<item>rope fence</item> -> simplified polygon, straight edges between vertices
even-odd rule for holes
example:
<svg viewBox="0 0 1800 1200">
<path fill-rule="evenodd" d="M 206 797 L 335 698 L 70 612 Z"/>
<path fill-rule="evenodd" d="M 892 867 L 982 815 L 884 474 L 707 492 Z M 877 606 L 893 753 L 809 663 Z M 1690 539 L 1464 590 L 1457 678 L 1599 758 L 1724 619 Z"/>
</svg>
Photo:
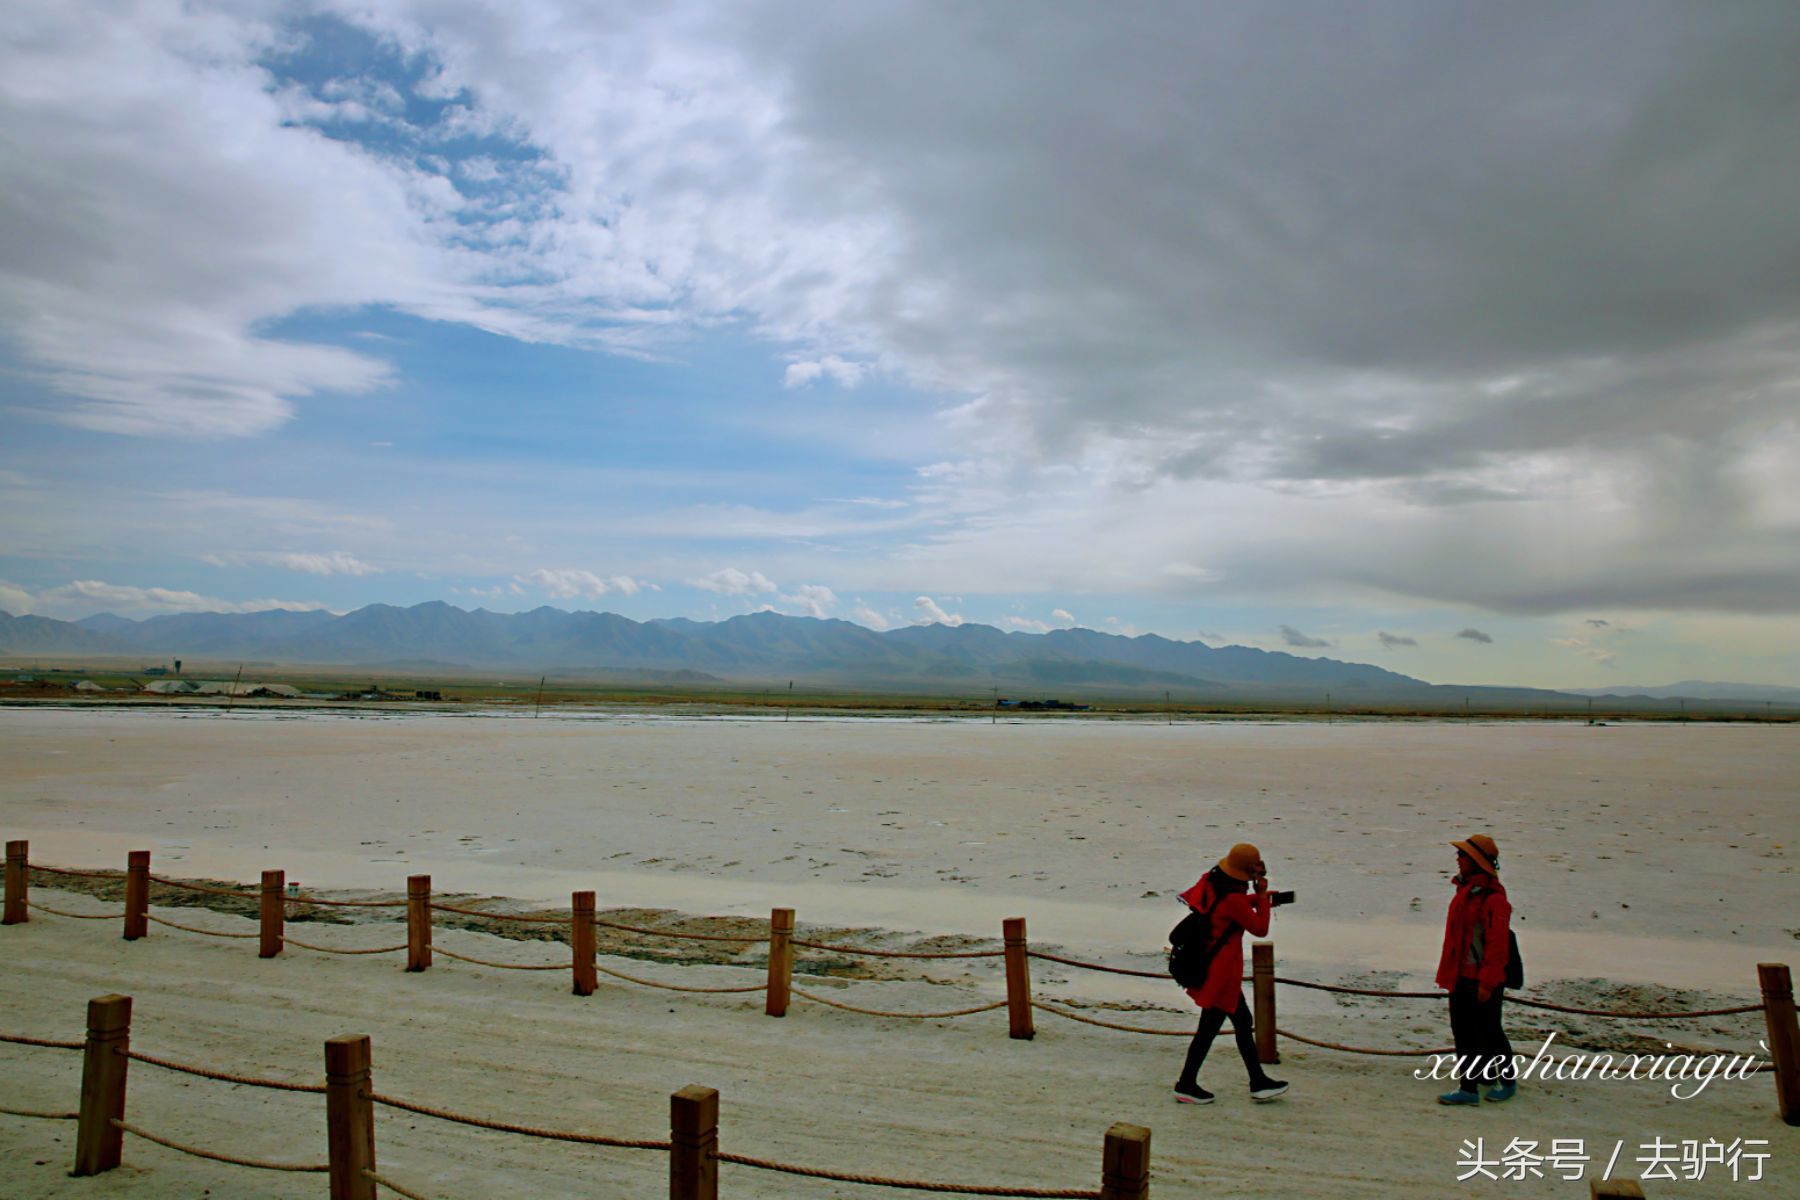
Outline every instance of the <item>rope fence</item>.
<svg viewBox="0 0 1800 1200">
<path fill-rule="evenodd" d="M 87 920 L 117 920 L 124 914 L 120 913 L 74 913 L 56 909 L 31 900 L 29 907 L 33 910 L 68 919 Z"/>
<path fill-rule="evenodd" d="M 884 1019 L 945 1020 L 1007 1008 L 1009 1037 L 1034 1038 L 1036 1012 L 1099 1028 L 1143 1036 L 1186 1037 L 1189 1031 L 1153 1028 L 1074 1012 L 1067 1001 L 1049 1004 L 1032 998 L 1030 960 L 1112 975 L 1166 981 L 1166 972 L 1116 966 L 1030 948 L 1023 917 L 1003 921 L 1001 949 L 945 950 L 893 950 L 798 937 L 792 908 L 773 908 L 768 922 L 766 983 L 706 987 L 655 980 L 601 965 L 594 939 L 598 928 L 649 937 L 754 947 L 762 937 L 648 926 L 596 917 L 593 892 L 574 892 L 567 916 L 500 912 L 433 900 L 431 876 L 409 876 L 405 900 L 326 900 L 290 894 L 282 871 L 264 871 L 260 893 L 151 875 L 149 851 L 131 851 L 124 874 L 32 865 L 25 841 L 7 842 L 5 924 L 23 923 L 35 911 L 77 919 L 119 919 L 119 914 L 71 913 L 28 900 L 30 871 L 124 883 L 124 936 L 128 941 L 144 937 L 150 923 L 202 936 L 258 941 L 261 958 L 277 957 L 288 946 L 325 954 L 368 955 L 405 952 L 407 971 L 429 970 L 435 951 L 452 960 L 490 969 L 517 971 L 571 971 L 575 995 L 592 995 L 600 975 L 642 987 L 704 995 L 739 995 L 763 991 L 765 1015 L 784 1017 L 795 997 L 824 1007 Z M 865 1007 L 792 986 L 797 949 L 862 958 L 892 960 L 1003 960 L 1006 999 L 937 1012 L 907 1012 Z M 1525 1008 L 1608 1020 L 1692 1020 L 1764 1014 L 1779 1111 L 1789 1123 L 1800 1124 L 1800 1032 L 1796 1032 L 1790 971 L 1785 964 L 1758 964 L 1762 1002 L 1685 1010 L 1633 1010 L 1578 1006 L 1508 994 L 1507 1003 Z M 1276 975 L 1272 942 L 1252 945 L 1253 1030 L 1260 1061 L 1279 1063 L 1278 1038 L 1337 1052 L 1384 1057 L 1431 1056 L 1448 1051 L 1354 1046 L 1293 1031 L 1277 1024 L 1277 986 L 1380 999 L 1442 999 L 1443 993 L 1333 984 Z M 433 916 L 437 912 L 493 922 L 560 926 L 570 957 L 561 963 L 510 963 L 433 946 Z M 298 904 L 369 908 L 405 908 L 406 942 L 376 947 L 331 947 L 288 938 L 285 926 L 289 907 Z M 256 933 L 202 929 L 147 912 L 150 884 L 258 903 L 260 927 Z"/>
<path fill-rule="evenodd" d="M 720 1163 L 808 1178 L 932 1193 L 1062 1200 L 1149 1200 L 1149 1129 L 1116 1122 L 1105 1135 L 1099 1189 L 955 1183 L 852 1172 L 722 1151 L 719 1147 L 719 1094 L 715 1089 L 689 1085 L 671 1095 L 669 1138 L 639 1138 L 552 1128 L 472 1114 L 380 1093 L 372 1083 L 371 1040 L 367 1035 L 340 1035 L 324 1042 L 325 1084 L 297 1084 L 175 1062 L 130 1050 L 132 997 L 108 994 L 88 1001 L 86 1041 L 64 1043 L 18 1035 L 0 1035 L 0 1040 L 43 1047 L 76 1046 L 84 1051 L 80 1109 L 71 1113 L 0 1107 L 0 1113 L 19 1117 L 77 1121 L 74 1176 L 92 1176 L 121 1166 L 125 1133 L 185 1155 L 247 1169 L 329 1175 L 331 1196 L 345 1200 L 375 1200 L 378 1186 L 412 1200 L 426 1198 L 374 1170 L 377 1107 L 487 1131 L 571 1144 L 663 1153 L 669 1157 L 670 1200 L 718 1200 Z M 126 1118 L 128 1066 L 134 1061 L 228 1083 L 325 1095 L 328 1161 L 321 1163 L 278 1162 L 210 1149 L 146 1129 Z"/>
</svg>

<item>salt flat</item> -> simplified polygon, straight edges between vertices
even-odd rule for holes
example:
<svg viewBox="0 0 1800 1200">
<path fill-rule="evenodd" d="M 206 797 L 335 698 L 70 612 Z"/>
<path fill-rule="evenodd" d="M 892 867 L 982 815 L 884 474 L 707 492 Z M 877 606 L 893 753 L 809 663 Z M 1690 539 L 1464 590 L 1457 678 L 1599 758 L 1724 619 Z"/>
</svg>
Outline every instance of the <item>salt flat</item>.
<svg viewBox="0 0 1800 1200">
<path fill-rule="evenodd" d="M 1122 964 L 1150 966 L 1175 913 L 1171 897 L 1234 840 L 1254 840 L 1301 905 L 1279 913 L 1273 933 L 1284 974 L 1418 987 L 1432 969 L 1451 861 L 1446 839 L 1484 828 L 1499 840 L 1534 986 L 1562 1002 L 1673 1004 L 1675 987 L 1724 1001 L 1752 996 L 1756 961 L 1795 959 L 1799 757 L 1789 728 L 1507 724 L 794 721 L 214 715 L 15 709 L 0 714 L 0 830 L 30 840 L 36 862 L 120 866 L 127 848 L 151 848 L 159 874 L 248 880 L 276 865 L 315 888 L 397 889 L 410 872 L 430 871 L 439 889 L 558 903 L 575 887 L 595 887 L 602 903 L 752 915 L 789 903 L 811 922 L 993 937 L 1001 915 L 1027 915 L 1035 943 Z M 802 1004 L 784 1021 L 762 1017 L 759 998 L 682 996 L 612 984 L 577 1000 L 561 975 L 499 972 L 449 962 L 409 977 L 389 958 L 257 960 L 242 944 L 163 933 L 128 946 L 109 923 L 42 919 L 0 932 L 2 1032 L 77 1037 L 84 998 L 113 989 L 138 996 L 140 1046 L 178 1058 L 293 1078 L 316 1072 L 320 1040 L 336 1032 L 372 1032 L 383 1090 L 478 1113 L 631 1136 L 659 1136 L 669 1090 L 696 1081 L 724 1092 L 727 1148 L 823 1166 L 973 1182 L 1094 1187 L 1100 1133 L 1115 1119 L 1153 1127 L 1159 1194 L 1435 1195 L 1453 1187 L 1461 1139 L 1581 1137 L 1597 1144 L 1662 1138 L 1769 1138 L 1768 1187 L 1791 1186 L 1800 1139 L 1777 1120 L 1767 1076 L 1676 1101 L 1656 1082 L 1561 1082 L 1529 1087 L 1506 1109 L 1439 1110 L 1407 1061 L 1284 1046 L 1290 1100 L 1253 1108 L 1237 1095 L 1229 1044 L 1207 1068 L 1221 1104 L 1195 1111 L 1167 1102 L 1181 1044 L 1040 1018 L 1035 1042 L 1007 1040 L 1002 1013 L 934 1023 L 872 1018 Z M 639 1195 L 658 1186 L 660 1162 L 451 1130 L 382 1116 L 382 1166 L 434 1195 Z M 133 1173 L 92 1182 L 62 1177 L 66 1130 L 0 1117 L 0 1178 L 9 1196 L 317 1195 L 318 1185 L 127 1146 Z M 289 1160 L 319 1158 L 323 1139 L 315 1103 L 137 1071 L 133 1111 L 193 1141 Z M 1447 1036 L 1439 1004 L 1348 1000 L 1283 989 L 1283 1025 L 1354 1045 L 1437 1045 Z M 1115 1007 L 1113 1018 L 1179 1029 L 1189 1020 L 1171 986 L 1035 965 L 1041 995 Z M 839 985 L 832 994 L 873 1008 L 940 1009 L 997 995 L 991 971 Z M 77 1058 L 0 1045 L 0 1076 L 18 1105 L 64 1107 Z M 729 1196 L 851 1196 L 867 1190 L 734 1170 Z M 1755 1050 L 1754 1018 L 1664 1026 L 1679 1044 Z M 442 943 L 483 957 L 543 957 L 545 948 L 450 930 Z M 1576 1195 L 1585 1184 L 1530 1179 L 1489 1185 L 1510 1195 Z M 733 983 L 752 969 L 656 966 Z M 1737 1195 L 1728 1183 L 1681 1184 L 1674 1195 Z M 43 892 L 57 907 L 104 909 L 93 897 Z M 1516 1044 L 1542 1022 L 1512 1009 Z"/>
</svg>

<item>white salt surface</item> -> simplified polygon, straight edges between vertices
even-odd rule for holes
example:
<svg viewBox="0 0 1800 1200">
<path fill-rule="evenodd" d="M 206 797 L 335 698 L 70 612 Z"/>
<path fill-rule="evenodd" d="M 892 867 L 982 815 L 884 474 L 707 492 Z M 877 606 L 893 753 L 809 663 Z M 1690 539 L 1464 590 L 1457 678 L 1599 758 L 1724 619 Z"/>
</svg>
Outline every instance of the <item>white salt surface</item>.
<svg viewBox="0 0 1800 1200">
<path fill-rule="evenodd" d="M 1447 839 L 1486 829 L 1499 840 L 1535 988 L 1568 977 L 1752 995 L 1756 961 L 1796 959 L 1799 743 L 1791 728 L 1398 723 L 826 722 L 193 716 L 126 711 L 0 711 L 0 833 L 30 839 L 35 862 L 120 867 L 127 849 L 151 848 L 158 873 L 245 880 L 275 866 L 312 888 L 400 889 L 407 874 L 429 871 L 439 889 L 559 903 L 591 886 L 602 903 L 754 915 L 789 904 L 808 922 L 994 936 L 1001 916 L 1027 915 L 1034 943 L 1133 966 L 1154 965 L 1179 890 L 1237 839 L 1260 844 L 1278 884 L 1302 893 L 1273 930 L 1283 974 L 1418 988 L 1432 971 L 1452 860 Z M 1767 1075 L 1675 1101 L 1662 1083 L 1597 1081 L 1531 1084 L 1505 1109 L 1442 1110 L 1408 1061 L 1283 1046 L 1292 1095 L 1279 1105 L 1248 1106 L 1228 1040 L 1206 1069 L 1220 1103 L 1197 1111 L 1168 1102 L 1182 1040 L 1136 1037 L 1040 1017 L 1036 1041 L 1010 1042 L 1000 1013 L 944 1022 L 888 1021 L 801 1004 L 782 1022 L 762 1017 L 760 997 L 689 997 L 606 983 L 594 998 L 572 998 L 563 975 L 499 972 L 448 962 L 408 976 L 389 958 L 254 957 L 245 944 L 166 933 L 123 944 L 113 924 L 42 918 L 0 932 L 0 1032 L 76 1038 L 86 997 L 113 990 L 138 997 L 137 1045 L 184 1060 L 286 1078 L 312 1078 L 325 1036 L 371 1032 L 382 1090 L 489 1116 L 638 1137 L 663 1136 L 668 1092 L 693 1081 L 722 1089 L 727 1148 L 842 1169 L 986 1183 L 1095 1187 L 1101 1131 L 1116 1119 L 1155 1129 L 1156 1194 L 1394 1196 L 1455 1194 L 1462 1139 L 1583 1138 L 1601 1159 L 1622 1139 L 1626 1164 L 1649 1138 L 1769 1139 L 1764 1182 L 1655 1184 L 1666 1195 L 1791 1194 L 1800 1137 L 1777 1120 Z M 660 1189 L 660 1157 L 554 1147 L 381 1114 L 381 1166 L 430 1195 L 640 1196 Z M 94 1181 L 65 1178 L 72 1129 L 0 1116 L 0 1196 L 317 1196 L 318 1179 L 250 1173 L 129 1142 L 129 1169 Z M 254 1092 L 133 1068 L 132 1113 L 149 1126 L 201 1144 L 293 1162 L 324 1156 L 316 1099 Z M 1282 1025 L 1358 1045 L 1437 1045 L 1448 1037 L 1440 1003 L 1337 1000 L 1284 988 Z M 1096 1015 L 1174 1029 L 1191 1021 L 1167 986 L 1035 964 L 1040 995 L 1141 1007 Z M 79 1056 L 0 1045 L 0 1104 L 71 1108 Z M 872 1008 L 955 1008 L 997 995 L 992 972 L 945 970 L 946 984 L 852 982 L 831 994 Z M 848 1196 L 875 1192 L 727 1168 L 725 1196 Z M 1758 1025 L 1738 1019 L 1670 1032 L 1681 1043 L 1754 1051 Z M 446 929 L 440 943 L 499 960 L 545 956 L 547 948 Z M 755 982 L 754 969 L 615 963 L 662 978 Z M 1550 1178 L 1489 1183 L 1482 1193 L 1563 1197 L 1586 1187 Z M 37 889 L 44 902 L 79 912 L 108 907 L 91 897 Z M 179 919 L 253 928 L 246 919 L 179 909 Z M 381 940 L 382 930 L 325 928 L 316 936 Z M 1534 1016 L 1511 1010 L 1520 1050 Z"/>
</svg>

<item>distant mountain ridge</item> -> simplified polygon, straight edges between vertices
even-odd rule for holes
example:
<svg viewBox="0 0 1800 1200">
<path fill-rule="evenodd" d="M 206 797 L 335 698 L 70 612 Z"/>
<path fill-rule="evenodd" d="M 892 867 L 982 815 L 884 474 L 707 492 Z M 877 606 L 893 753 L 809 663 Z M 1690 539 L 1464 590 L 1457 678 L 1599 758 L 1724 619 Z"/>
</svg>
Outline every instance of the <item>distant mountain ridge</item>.
<svg viewBox="0 0 1800 1200">
<path fill-rule="evenodd" d="M 1008 632 L 980 624 L 911 626 L 880 632 L 847 621 L 755 613 L 710 623 L 669 617 L 637 622 L 614 613 L 541 608 L 516 614 L 470 611 L 436 600 L 406 608 L 376 603 L 338 617 L 326 612 L 191 613 L 132 620 L 107 613 L 72 622 L 0 613 L 0 654 L 146 655 L 343 665 L 425 662 L 474 668 L 527 668 L 574 674 L 687 672 L 735 680 L 805 679 L 846 684 L 896 683 L 948 687 L 1115 688 L 1209 694 L 1248 685 L 1393 692 L 1430 688 L 1425 682 L 1375 666 L 1236 646 L 1214 647 L 1149 635 L 1130 637 L 1081 628 L 1038 633 Z"/>
</svg>

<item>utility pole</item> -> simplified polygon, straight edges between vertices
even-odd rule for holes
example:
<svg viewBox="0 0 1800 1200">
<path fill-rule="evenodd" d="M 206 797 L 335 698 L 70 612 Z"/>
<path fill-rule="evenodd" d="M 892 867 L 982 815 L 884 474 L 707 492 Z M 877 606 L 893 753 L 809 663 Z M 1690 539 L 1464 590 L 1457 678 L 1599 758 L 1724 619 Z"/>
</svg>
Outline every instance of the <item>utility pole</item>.
<svg viewBox="0 0 1800 1200">
<path fill-rule="evenodd" d="M 548 675 L 541 675 L 539 684 L 536 695 L 536 699 L 534 707 L 534 720 L 541 714 L 541 704 L 545 681 Z"/>
<path fill-rule="evenodd" d="M 788 721 L 790 713 L 794 683 L 790 680 L 788 686 L 788 699 L 787 704 L 784 708 L 784 724 Z"/>
<path fill-rule="evenodd" d="M 233 684 L 228 694 L 227 705 L 227 711 L 230 711 L 234 703 L 239 683 L 241 679 L 243 668 L 243 664 L 240 663 L 234 678 Z"/>
<path fill-rule="evenodd" d="M 999 702 L 997 685 L 994 685 L 992 689 L 994 699 L 992 708 L 990 724 L 993 725 L 997 724 L 997 714 Z"/>
<path fill-rule="evenodd" d="M 1167 723 L 1172 726 L 1173 722 L 1173 713 L 1171 695 L 1170 691 L 1165 691 L 1165 704 L 1168 719 Z"/>
<path fill-rule="evenodd" d="M 1325 704 L 1327 720 L 1328 725 L 1332 723 L 1331 694 L 1328 692 L 1325 693 Z"/>
<path fill-rule="evenodd" d="M 1468 696 L 1465 696 L 1465 727 L 1470 723 L 1470 700 Z"/>
</svg>

